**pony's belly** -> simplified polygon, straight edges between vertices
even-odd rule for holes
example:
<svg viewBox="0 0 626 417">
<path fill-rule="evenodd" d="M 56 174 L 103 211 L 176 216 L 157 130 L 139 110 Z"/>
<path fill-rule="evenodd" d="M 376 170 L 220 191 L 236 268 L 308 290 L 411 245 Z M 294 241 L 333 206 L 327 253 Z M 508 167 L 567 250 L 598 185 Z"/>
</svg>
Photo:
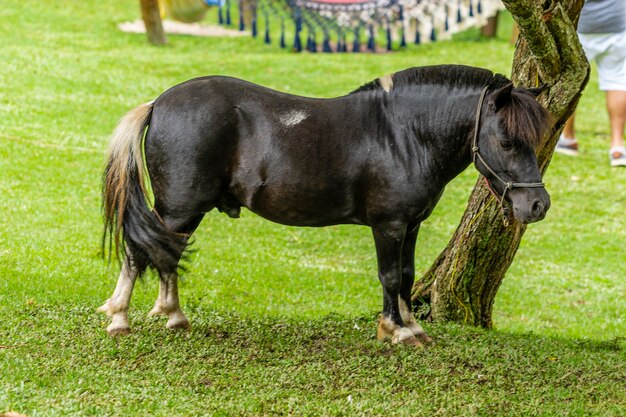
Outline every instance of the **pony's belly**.
<svg viewBox="0 0 626 417">
<path fill-rule="evenodd" d="M 270 211 L 261 211 L 253 209 L 249 209 L 256 214 L 270 221 L 288 226 L 311 227 L 322 227 L 343 224 L 366 224 L 360 219 L 353 216 L 344 216 L 338 215 L 334 216 L 326 214 L 318 215 L 315 216 L 303 215 L 305 213 L 297 213 L 293 211 L 286 212 Z"/>
<path fill-rule="evenodd" d="M 274 186 L 263 184 L 245 193 L 232 193 L 242 205 L 260 216 L 277 223 L 293 226 L 307 226 L 318 227 L 339 224 L 363 224 L 363 220 L 359 218 L 352 194 L 344 190 L 340 191 L 336 189 L 328 190 L 312 189 L 305 186 L 291 185 Z"/>
</svg>

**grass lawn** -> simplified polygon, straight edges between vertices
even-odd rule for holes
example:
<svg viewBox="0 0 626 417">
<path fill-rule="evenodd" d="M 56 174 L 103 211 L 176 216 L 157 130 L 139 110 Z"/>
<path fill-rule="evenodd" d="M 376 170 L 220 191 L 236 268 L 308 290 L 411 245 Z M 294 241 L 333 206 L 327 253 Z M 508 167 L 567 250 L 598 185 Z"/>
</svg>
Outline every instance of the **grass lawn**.
<svg viewBox="0 0 626 417">
<path fill-rule="evenodd" d="M 138 1 L 59 1 L 7 0 L 0 7 L 0 293 L 0 413 L 11 410 L 30 416 L 336 415 L 626 415 L 626 281 L 624 277 L 626 170 L 608 167 L 608 122 L 595 71 L 579 106 L 577 122 L 582 151 L 577 159 L 555 155 L 545 179 L 553 204 L 544 222 L 531 225 L 496 299 L 493 331 L 443 324 L 424 324 L 437 344 L 422 351 L 375 341 L 376 317 L 382 302 L 370 230 L 354 225 L 305 230 L 272 224 L 245 211 L 238 221 L 211 212 L 198 229 L 192 265 L 181 285 L 181 302 L 194 327 L 190 333 L 166 332 L 163 320 L 145 318 L 156 297 L 158 281 L 150 275 L 137 284 L 131 306 L 131 336 L 113 340 L 106 335 L 107 318 L 94 312 L 114 288 L 118 266 L 103 263 L 100 247 L 102 227 L 100 207 L 101 175 L 108 138 L 121 115 L 138 104 L 153 99 L 172 85 L 199 75 L 226 74 L 296 94 L 326 97 L 344 94 L 382 74 L 417 65 L 456 63 L 486 67 L 508 75 L 514 48 L 508 44 L 510 19 L 504 21 L 499 39 L 484 41 L 473 30 L 449 41 L 389 54 L 293 54 L 246 37 L 213 39 L 172 36 L 166 48 L 149 47 L 144 36 L 121 33 L 115 25 L 138 17 Z M 477 175 L 472 167 L 450 184 L 433 216 L 422 226 L 417 252 L 417 270 L 424 272 L 455 230 Z"/>
</svg>

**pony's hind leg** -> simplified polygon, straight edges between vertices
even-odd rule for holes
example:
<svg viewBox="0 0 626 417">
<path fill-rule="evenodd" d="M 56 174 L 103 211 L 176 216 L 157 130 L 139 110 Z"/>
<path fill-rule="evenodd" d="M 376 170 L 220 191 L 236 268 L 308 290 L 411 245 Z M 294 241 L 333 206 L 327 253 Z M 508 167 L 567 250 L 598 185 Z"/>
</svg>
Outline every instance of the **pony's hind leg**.
<svg viewBox="0 0 626 417">
<path fill-rule="evenodd" d="M 178 275 L 175 273 L 159 273 L 160 277 L 160 283 L 159 294 L 154 306 L 148 315 L 151 316 L 167 316 L 168 320 L 166 327 L 170 329 L 188 329 L 191 327 L 187 318 L 180 307 L 178 291 Z"/>
<path fill-rule="evenodd" d="M 160 283 L 159 290 L 159 294 L 154 306 L 148 314 L 150 316 L 167 316 L 168 320 L 166 327 L 169 329 L 190 329 L 191 325 L 180 307 L 178 285 L 178 275 L 176 271 L 167 271 L 159 270 Z M 163 222 L 169 229 L 185 235 L 189 238 L 200 223 L 204 215 L 202 214 L 188 218 L 178 218 L 171 216 L 163 216 Z"/>
<path fill-rule="evenodd" d="M 111 322 L 107 329 L 109 336 L 126 335 L 130 333 L 130 327 L 128 319 L 128 309 L 135 282 L 138 275 L 138 271 L 136 267 L 132 266 L 131 260 L 127 257 L 123 264 L 116 287 L 112 295 L 97 311 L 106 313 L 111 318 Z"/>
</svg>

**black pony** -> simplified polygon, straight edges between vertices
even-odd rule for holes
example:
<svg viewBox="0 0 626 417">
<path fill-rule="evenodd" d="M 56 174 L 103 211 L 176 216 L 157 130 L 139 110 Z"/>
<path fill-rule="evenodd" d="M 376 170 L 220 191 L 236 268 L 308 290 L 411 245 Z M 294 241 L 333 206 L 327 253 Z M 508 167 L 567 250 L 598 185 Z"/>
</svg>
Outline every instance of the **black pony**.
<svg viewBox="0 0 626 417">
<path fill-rule="evenodd" d="M 177 268 L 188 241 L 206 213 L 215 208 L 237 218 L 242 206 L 271 221 L 288 225 L 317 227 L 336 224 L 358 224 L 372 227 L 377 256 L 379 276 L 384 291 L 383 311 L 378 328 L 378 338 L 416 345 L 429 339 L 410 312 L 410 296 L 414 278 L 415 244 L 421 222 L 429 216 L 447 184 L 473 161 L 503 204 L 511 204 L 514 218 L 524 223 L 542 220 L 551 203 L 542 183 L 534 150 L 547 127 L 548 112 L 534 99 L 541 89 L 514 88 L 507 78 L 479 68 L 447 65 L 409 69 L 376 79 L 348 95 L 330 99 L 306 98 L 279 92 L 237 79 L 219 76 L 197 78 L 171 88 L 154 101 L 137 107 L 122 119 L 113 137 L 104 179 L 105 238 L 108 234 L 126 258 L 113 296 L 99 309 L 113 317 L 107 332 L 121 335 L 130 332 L 127 310 L 136 277 L 151 266 L 160 274 L 160 293 L 151 314 L 168 315 L 167 328 L 190 327 L 178 303 Z M 148 171 L 155 204 L 149 209 L 147 196 Z"/>
</svg>

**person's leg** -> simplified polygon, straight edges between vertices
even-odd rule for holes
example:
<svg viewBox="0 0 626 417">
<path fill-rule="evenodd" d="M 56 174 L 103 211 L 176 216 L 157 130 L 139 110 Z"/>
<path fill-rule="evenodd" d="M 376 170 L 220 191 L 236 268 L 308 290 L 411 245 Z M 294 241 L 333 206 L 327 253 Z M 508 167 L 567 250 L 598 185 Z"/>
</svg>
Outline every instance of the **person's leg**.
<svg viewBox="0 0 626 417">
<path fill-rule="evenodd" d="M 624 146 L 624 128 L 626 121 L 626 91 L 613 90 L 611 91 L 606 91 L 606 103 L 609 116 L 611 131 L 611 148 L 622 147 Z"/>
<path fill-rule="evenodd" d="M 624 147 L 624 128 L 626 121 L 626 91 L 618 90 L 606 90 L 606 103 L 609 116 L 611 131 L 611 147 L 609 153 L 609 157 L 611 166 L 626 166 L 626 151 Z"/>
<path fill-rule="evenodd" d="M 555 152 L 567 155 L 574 156 L 578 155 L 578 145 L 575 134 L 575 114 L 572 114 L 570 118 L 567 120 L 560 137 L 555 148 Z"/>
<path fill-rule="evenodd" d="M 575 116 L 574 114 L 567 120 L 556 146 L 555 152 L 567 155 L 578 155 L 578 143 L 576 139 L 575 128 Z M 594 61 L 599 54 L 606 48 L 602 43 L 603 39 L 598 37 L 597 35 L 578 34 L 582 46 L 586 56 L 589 61 Z"/>
<path fill-rule="evenodd" d="M 606 105 L 609 117 L 611 135 L 610 137 L 611 145 L 609 153 L 610 162 L 612 166 L 626 166 L 626 152 L 624 148 L 624 127 L 626 120 L 626 32 L 621 33 L 608 36 L 605 40 L 607 47 L 606 52 L 599 56 L 596 60 L 598 62 L 599 82 L 600 89 L 606 92 Z"/>
<path fill-rule="evenodd" d="M 576 136 L 575 135 L 575 114 L 574 112 L 568 120 L 567 120 L 563 130 L 562 133 L 561 137 L 566 139 L 575 140 Z"/>
</svg>

